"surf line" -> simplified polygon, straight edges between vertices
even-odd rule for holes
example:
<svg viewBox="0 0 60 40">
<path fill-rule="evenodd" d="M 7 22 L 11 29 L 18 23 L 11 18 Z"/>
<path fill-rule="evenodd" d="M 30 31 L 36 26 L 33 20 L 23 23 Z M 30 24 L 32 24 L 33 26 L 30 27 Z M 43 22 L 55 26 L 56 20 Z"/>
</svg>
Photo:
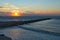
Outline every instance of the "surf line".
<svg viewBox="0 0 60 40">
<path fill-rule="evenodd" d="M 19 25 L 18 27 L 23 29 L 35 32 L 41 33 L 48 34 L 56 36 L 60 36 L 60 33 L 49 31 L 44 30 L 40 30 L 32 28 L 23 27 Z"/>
</svg>

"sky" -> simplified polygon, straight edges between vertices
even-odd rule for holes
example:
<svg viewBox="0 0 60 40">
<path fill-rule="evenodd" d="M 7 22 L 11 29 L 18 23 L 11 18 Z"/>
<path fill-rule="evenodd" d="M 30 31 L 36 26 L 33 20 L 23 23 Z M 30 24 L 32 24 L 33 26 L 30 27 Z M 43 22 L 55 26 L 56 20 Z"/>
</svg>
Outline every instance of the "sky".
<svg viewBox="0 0 60 40">
<path fill-rule="evenodd" d="M 20 9 L 21 12 L 28 12 L 26 11 L 31 12 L 37 14 L 60 14 L 60 0 L 0 0 L 0 7 L 1 5 L 0 9 L 4 9 L 2 10 L 4 11 L 9 11 L 15 9 L 16 7 L 16 9 Z M 6 10 L 1 7 L 3 7 L 7 6 L 8 4 L 8 10 L 6 7 Z M 10 6 L 12 7 L 9 7 Z M 10 8 L 10 9 L 9 10 L 9 8 Z M 12 8 L 13 8 L 13 9 L 12 9 Z M 0 11 L 1 11 L 1 10 L 0 10 Z"/>
</svg>

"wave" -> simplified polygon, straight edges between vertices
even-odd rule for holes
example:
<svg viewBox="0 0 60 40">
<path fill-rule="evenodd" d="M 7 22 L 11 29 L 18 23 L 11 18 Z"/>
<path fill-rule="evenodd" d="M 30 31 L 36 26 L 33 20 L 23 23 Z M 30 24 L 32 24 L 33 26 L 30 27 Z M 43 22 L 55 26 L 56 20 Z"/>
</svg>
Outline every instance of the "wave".
<svg viewBox="0 0 60 40">
<path fill-rule="evenodd" d="M 30 28 L 19 26 L 19 28 L 20 28 L 31 31 L 41 33 L 53 35 L 58 36 L 60 36 L 60 33 L 49 31 L 44 30 L 40 30 L 32 28 Z"/>
</svg>

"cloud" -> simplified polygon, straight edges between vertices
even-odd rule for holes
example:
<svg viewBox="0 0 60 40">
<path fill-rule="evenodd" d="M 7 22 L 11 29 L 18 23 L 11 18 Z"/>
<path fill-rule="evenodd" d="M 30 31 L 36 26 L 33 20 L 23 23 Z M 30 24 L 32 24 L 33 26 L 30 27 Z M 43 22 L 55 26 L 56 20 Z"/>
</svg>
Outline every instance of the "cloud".
<svg viewBox="0 0 60 40">
<path fill-rule="evenodd" d="M 0 11 L 7 12 L 13 10 L 20 10 L 20 8 L 14 5 L 10 5 L 9 3 L 5 3 L 4 5 L 0 6 Z"/>
</svg>

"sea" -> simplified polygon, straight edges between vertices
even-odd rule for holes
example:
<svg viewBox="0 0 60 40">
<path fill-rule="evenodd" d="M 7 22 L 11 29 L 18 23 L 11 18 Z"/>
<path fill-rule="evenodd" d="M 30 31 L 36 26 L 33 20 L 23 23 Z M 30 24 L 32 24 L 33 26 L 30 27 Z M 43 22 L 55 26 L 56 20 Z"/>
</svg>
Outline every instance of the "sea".
<svg viewBox="0 0 60 40">
<path fill-rule="evenodd" d="M 60 16 L 48 16 L 52 18 L 53 19 L 41 21 L 27 24 L 14 26 L 6 28 L 2 28 L 2 30 L 0 27 L 0 34 L 3 34 L 8 37 L 12 38 L 12 40 L 60 40 Z M 0 17 L 0 23 L 10 21 L 25 21 L 29 20 L 42 19 L 49 17 L 47 16 L 29 16 L 15 17 L 10 17 L 6 16 L 8 17 Z M 22 27 L 22 28 L 21 29 L 21 27 Z"/>
</svg>

